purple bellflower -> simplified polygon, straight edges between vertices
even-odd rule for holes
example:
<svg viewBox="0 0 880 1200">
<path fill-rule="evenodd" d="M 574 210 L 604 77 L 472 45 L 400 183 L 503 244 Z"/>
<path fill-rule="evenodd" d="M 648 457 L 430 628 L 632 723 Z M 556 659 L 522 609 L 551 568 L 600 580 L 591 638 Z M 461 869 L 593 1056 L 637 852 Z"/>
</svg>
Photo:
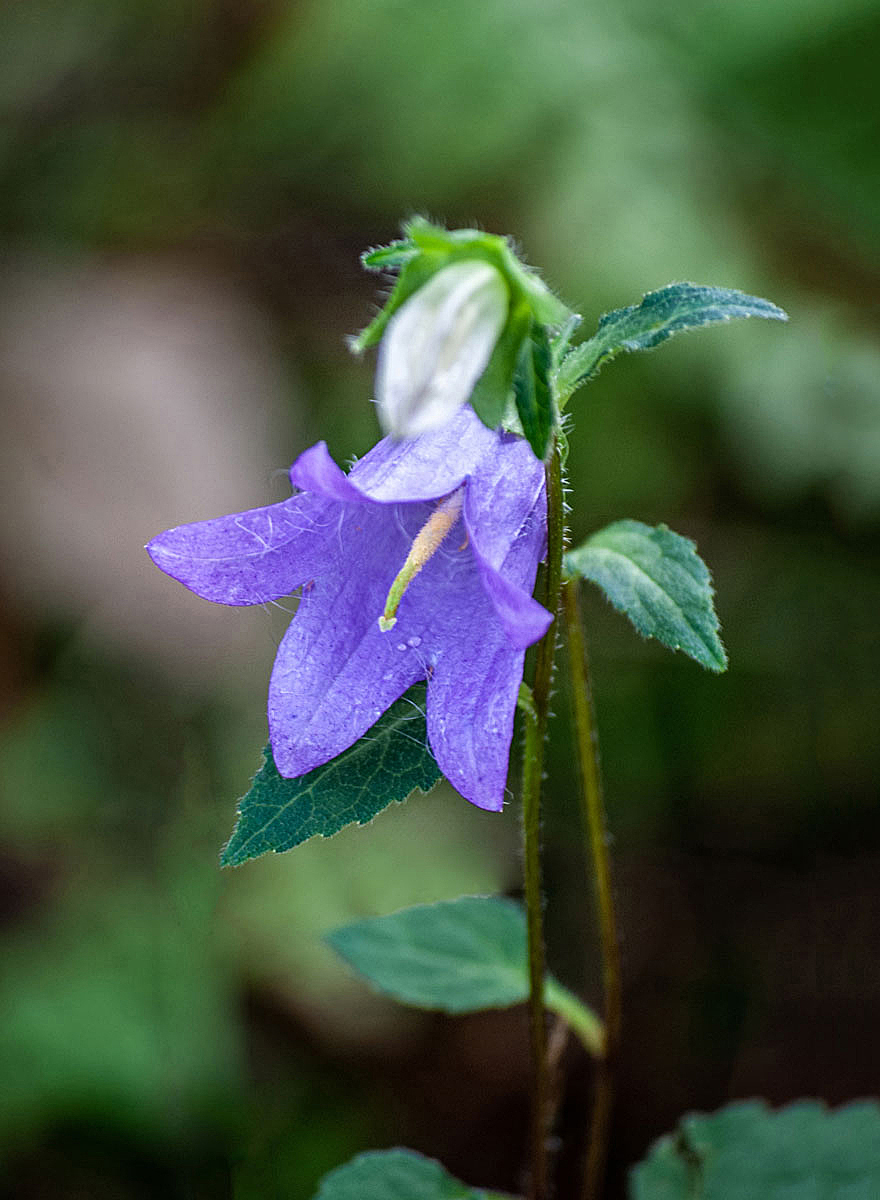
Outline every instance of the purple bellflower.
<svg viewBox="0 0 880 1200">
<path fill-rule="evenodd" d="M 466 799 L 486 810 L 502 809 L 514 715 L 526 648 L 543 636 L 553 618 L 531 595 L 546 539 L 546 504 L 543 468 L 523 438 L 486 428 L 468 406 L 442 429 L 401 443 L 385 437 L 345 475 L 321 441 L 298 457 L 289 474 L 297 494 L 277 504 L 168 530 L 146 547 L 156 565 L 204 598 L 229 605 L 260 605 L 301 590 L 299 606 L 278 650 L 269 688 L 268 715 L 272 752 L 280 774 L 293 779 L 336 757 L 366 733 L 384 711 L 414 683 L 427 679 L 427 730 L 430 747 L 443 774 Z"/>
</svg>

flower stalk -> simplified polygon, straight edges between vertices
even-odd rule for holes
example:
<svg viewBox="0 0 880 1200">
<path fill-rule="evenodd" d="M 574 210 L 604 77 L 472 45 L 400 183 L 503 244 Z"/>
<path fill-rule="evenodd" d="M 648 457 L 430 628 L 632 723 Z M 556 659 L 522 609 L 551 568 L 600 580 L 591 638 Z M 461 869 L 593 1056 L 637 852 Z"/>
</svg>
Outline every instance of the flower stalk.
<svg viewBox="0 0 880 1200">
<path fill-rule="evenodd" d="M 532 1106 L 532 1159 L 529 1200 L 545 1200 L 548 1194 L 547 1137 L 549 1086 L 544 1000 L 545 954 L 543 928 L 540 846 L 540 803 L 551 690 L 557 637 L 554 623 L 538 645 L 532 694 L 533 714 L 526 719 L 523 762 L 523 788 L 524 889 L 527 917 L 529 969 L 529 1014 L 533 1085 Z M 564 543 L 564 521 L 561 459 L 558 443 L 554 443 L 546 471 L 547 503 L 547 569 L 545 579 L 544 605 L 555 617 L 559 609 Z"/>
<path fill-rule="evenodd" d="M 613 1103 L 615 1061 L 621 1031 L 622 995 L 619 947 L 595 718 L 590 680 L 586 638 L 576 580 L 568 578 L 562 585 L 562 600 L 569 660 L 573 710 L 581 787 L 579 793 L 583 830 L 591 858 L 597 906 L 603 979 L 604 1053 L 597 1061 L 589 1138 L 583 1180 L 582 1200 L 598 1200 L 602 1188 Z"/>
</svg>

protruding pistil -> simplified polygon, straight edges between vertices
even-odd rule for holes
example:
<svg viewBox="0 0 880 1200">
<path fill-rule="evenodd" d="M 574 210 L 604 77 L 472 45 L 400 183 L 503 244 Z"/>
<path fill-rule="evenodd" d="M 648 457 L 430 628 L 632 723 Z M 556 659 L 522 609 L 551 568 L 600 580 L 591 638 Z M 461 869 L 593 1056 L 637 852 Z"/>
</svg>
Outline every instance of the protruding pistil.
<svg viewBox="0 0 880 1200">
<path fill-rule="evenodd" d="M 383 613 L 378 619 L 379 629 L 384 633 L 393 628 L 397 621 L 396 613 L 406 589 L 412 580 L 436 552 L 460 515 L 465 492 L 461 487 L 439 504 L 416 536 L 403 566 L 395 578 L 387 596 Z"/>
</svg>

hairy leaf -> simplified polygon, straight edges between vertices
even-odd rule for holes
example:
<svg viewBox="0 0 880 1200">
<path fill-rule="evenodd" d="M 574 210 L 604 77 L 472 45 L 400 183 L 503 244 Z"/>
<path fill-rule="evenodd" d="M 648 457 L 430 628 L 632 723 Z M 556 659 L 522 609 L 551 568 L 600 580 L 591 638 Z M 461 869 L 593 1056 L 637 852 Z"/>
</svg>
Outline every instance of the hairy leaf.
<svg viewBox="0 0 880 1200">
<path fill-rule="evenodd" d="M 427 745 L 424 713 L 426 688 L 420 683 L 395 702 L 363 737 L 336 758 L 298 778 L 289 780 L 279 775 L 269 746 L 265 751 L 265 762 L 239 805 L 238 820 L 233 833 L 221 856 L 221 865 L 237 865 L 268 852 L 283 852 L 318 834 L 328 838 L 350 823 L 366 824 L 391 803 L 404 800 L 417 788 L 426 793 L 442 775 Z"/>
<path fill-rule="evenodd" d="M 681 282 L 647 293 L 639 304 L 612 311 L 602 316 L 596 333 L 569 353 L 562 362 L 556 378 L 557 395 L 561 406 L 577 387 L 597 374 L 603 364 L 621 352 L 650 349 L 678 332 L 737 318 L 756 317 L 785 321 L 788 314 L 769 301 L 732 289 L 711 287 Z"/>
<path fill-rule="evenodd" d="M 367 919 L 334 930 L 326 939 L 339 955 L 381 991 L 408 1005 L 455 1014 L 512 1006 L 526 1000 L 529 989 L 526 917 L 520 904 L 500 897 L 467 896 L 448 901 L 411 907 L 389 915 Z M 545 1005 L 562 1015 L 592 1053 L 600 1053 L 603 1033 L 599 1019 L 551 976 L 546 979 Z"/>
<path fill-rule="evenodd" d="M 653 528 L 635 520 L 621 520 L 602 529 L 565 557 L 565 568 L 569 575 L 583 577 L 597 584 L 615 607 L 627 615 L 639 633 L 646 637 L 655 637 L 670 649 L 683 651 L 707 669 L 720 672 L 726 669 L 727 658 L 719 636 L 719 624 L 714 608 L 711 578 L 692 541 L 672 532 L 664 524 Z"/>
<path fill-rule="evenodd" d="M 692 1114 L 682 1119 L 676 1132 L 655 1142 L 647 1158 L 630 1173 L 630 1200 L 763 1200 L 871 1200 L 880 1195 L 880 1105 L 873 1100 L 857 1102 L 831 1112 L 818 1101 L 799 1101 L 775 1112 L 759 1101 L 735 1103 L 712 1115 Z"/>
</svg>

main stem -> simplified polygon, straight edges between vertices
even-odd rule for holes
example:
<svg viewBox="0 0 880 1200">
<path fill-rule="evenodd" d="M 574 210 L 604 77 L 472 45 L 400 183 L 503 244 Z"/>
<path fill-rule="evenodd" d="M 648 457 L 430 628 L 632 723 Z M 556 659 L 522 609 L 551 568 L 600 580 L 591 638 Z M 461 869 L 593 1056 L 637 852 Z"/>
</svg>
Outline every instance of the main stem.
<svg viewBox="0 0 880 1200">
<path fill-rule="evenodd" d="M 598 750 L 598 743 L 589 672 L 586 640 L 576 580 L 567 579 L 562 587 L 581 787 L 580 792 L 581 812 L 585 837 L 589 844 L 595 884 L 603 974 L 605 1040 L 604 1055 L 597 1063 L 590 1131 L 583 1185 L 583 1200 L 598 1200 L 604 1175 L 613 1101 L 614 1067 L 621 1029 L 622 997 L 619 945 L 612 889 L 611 868 Z"/>
<path fill-rule="evenodd" d="M 524 890 L 527 915 L 529 967 L 529 1016 L 533 1074 L 531 1200 L 545 1200 L 548 1195 L 547 1150 L 546 1144 L 549 1085 L 547 1062 L 545 1017 L 543 996 L 545 971 L 540 850 L 540 803 L 550 699 L 557 634 L 556 619 L 538 646 L 532 695 L 535 714 L 526 719 L 523 761 L 523 785 Z M 559 447 L 555 443 L 546 470 L 548 544 L 544 603 L 555 619 L 559 609 L 564 533 L 562 474 Z"/>
</svg>

